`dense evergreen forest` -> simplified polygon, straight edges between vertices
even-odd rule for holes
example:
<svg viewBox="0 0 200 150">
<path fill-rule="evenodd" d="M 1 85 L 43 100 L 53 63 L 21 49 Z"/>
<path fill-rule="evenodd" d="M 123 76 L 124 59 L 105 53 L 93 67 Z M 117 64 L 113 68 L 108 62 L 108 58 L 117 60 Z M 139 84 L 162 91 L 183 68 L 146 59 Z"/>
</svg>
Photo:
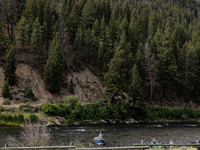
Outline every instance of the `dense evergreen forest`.
<svg viewBox="0 0 200 150">
<path fill-rule="evenodd" d="M 15 83 L 15 56 L 13 51 L 16 53 L 24 52 L 32 56 L 33 67 L 37 68 L 41 63 L 46 64 L 43 75 L 47 90 L 54 92 L 60 92 L 60 85 L 63 80 L 63 72 L 66 71 L 69 63 L 75 67 L 80 68 L 87 64 L 91 65 L 101 70 L 97 75 L 101 77 L 107 89 L 104 97 L 114 105 L 120 105 L 124 102 L 120 98 L 128 102 L 130 106 L 150 104 L 153 102 L 172 101 L 178 100 L 186 103 L 192 101 L 199 104 L 200 96 L 200 18 L 200 5 L 199 1 L 191 0 L 0 0 L 0 56 L 6 55 L 5 78 L 10 86 Z"/>
</svg>

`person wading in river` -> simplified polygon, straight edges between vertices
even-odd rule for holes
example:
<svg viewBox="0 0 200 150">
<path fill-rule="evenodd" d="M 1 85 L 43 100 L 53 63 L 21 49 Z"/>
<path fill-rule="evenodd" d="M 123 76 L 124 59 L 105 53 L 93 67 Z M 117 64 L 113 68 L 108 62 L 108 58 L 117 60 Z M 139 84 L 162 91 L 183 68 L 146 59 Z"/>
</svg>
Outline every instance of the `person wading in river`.
<svg viewBox="0 0 200 150">
<path fill-rule="evenodd" d="M 101 132 L 100 131 L 99 138 L 100 140 L 103 139 L 103 136 Z"/>
</svg>

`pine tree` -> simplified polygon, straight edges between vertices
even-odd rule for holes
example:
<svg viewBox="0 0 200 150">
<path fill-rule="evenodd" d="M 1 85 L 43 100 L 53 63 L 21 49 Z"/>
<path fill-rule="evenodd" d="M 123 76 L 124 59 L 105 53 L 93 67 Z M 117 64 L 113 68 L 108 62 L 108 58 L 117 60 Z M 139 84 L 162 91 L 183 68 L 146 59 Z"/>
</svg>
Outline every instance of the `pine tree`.
<svg viewBox="0 0 200 150">
<path fill-rule="evenodd" d="M 110 24 L 109 23 L 110 18 L 111 14 L 111 11 L 110 0 L 102 0 L 100 4 L 100 9 L 101 17 L 103 17 L 104 15 L 106 25 Z"/>
<path fill-rule="evenodd" d="M 55 36 L 51 45 L 49 53 L 49 57 L 46 64 L 44 74 L 44 80 L 46 85 L 46 89 L 50 91 L 51 92 L 59 92 L 60 90 L 60 85 L 63 80 L 63 58 L 62 54 L 60 50 L 59 41 L 58 43 L 58 38 L 59 37 Z"/>
<path fill-rule="evenodd" d="M 17 4 L 15 0 L 1 0 L 0 2 L 0 6 L 2 19 L 6 25 L 6 29 L 8 37 L 11 43 L 15 40 L 14 33 L 14 28 L 17 21 L 17 15 L 18 17 L 17 10 Z"/>
<path fill-rule="evenodd" d="M 85 30 L 89 28 L 89 27 L 92 28 L 92 26 L 94 23 L 96 19 L 95 16 L 96 16 L 96 12 L 95 7 L 94 0 L 87 0 L 86 4 L 84 6 L 82 13 L 82 17 L 81 17 L 83 29 L 85 29 Z"/>
<path fill-rule="evenodd" d="M 81 49 L 83 45 L 83 36 L 82 29 L 80 28 L 78 28 L 78 30 L 76 34 L 76 36 L 73 47 L 74 50 L 81 50 Z"/>
<path fill-rule="evenodd" d="M 142 80 L 139 75 L 138 68 L 137 70 L 137 66 L 136 64 L 132 67 L 131 71 L 132 75 L 131 82 L 130 90 L 131 88 L 130 94 L 132 99 L 131 103 L 132 102 L 134 106 L 134 104 L 137 100 L 141 100 L 144 94 L 142 84 Z"/>
<path fill-rule="evenodd" d="M 95 64 L 97 64 L 98 56 L 99 43 L 99 39 L 96 35 L 95 37 L 95 32 L 93 29 L 91 32 L 91 36 L 90 43 L 91 43 L 90 47 L 91 45 L 90 50 L 90 57 L 88 58 L 90 58 L 92 63 Z"/>
<path fill-rule="evenodd" d="M 114 11 L 113 11 L 111 15 L 111 17 L 109 23 L 109 35 L 111 42 L 112 49 L 114 47 L 114 43 L 115 43 L 118 37 L 118 36 L 117 32 L 118 28 L 116 24 L 116 19 Z"/>
<path fill-rule="evenodd" d="M 124 34 L 123 33 L 124 31 L 127 35 L 128 33 L 128 28 L 129 24 L 126 18 L 127 17 L 123 18 L 123 19 L 120 23 L 118 29 L 118 35 Z"/>
<path fill-rule="evenodd" d="M 74 94 L 74 84 L 72 78 L 70 81 L 70 93 L 73 94 Z"/>
<path fill-rule="evenodd" d="M 23 11 L 23 16 L 26 18 L 28 26 L 28 33 L 29 39 L 28 38 L 29 42 L 31 38 L 31 34 L 33 29 L 33 22 L 34 22 L 37 15 L 36 12 L 36 0 L 27 0 L 26 4 L 26 8 L 24 12 Z"/>
<path fill-rule="evenodd" d="M 78 18 L 77 11 L 75 6 L 73 6 L 72 10 L 66 22 L 67 31 L 71 41 L 72 41 L 72 43 L 74 42 L 78 28 L 79 19 Z"/>
<path fill-rule="evenodd" d="M 46 50 L 48 50 L 49 46 L 49 42 L 52 38 L 52 33 L 53 19 L 51 10 L 50 5 L 50 4 L 49 0 L 47 0 L 45 5 L 44 8 L 44 22 L 43 24 L 44 28 L 44 32 L 45 38 L 43 35 L 43 42 L 46 46 Z"/>
<path fill-rule="evenodd" d="M 0 47 L 3 47 L 3 45 L 5 42 L 5 34 L 3 28 L 3 23 L 1 19 L 1 16 L 0 18 Z"/>
<path fill-rule="evenodd" d="M 151 15 L 150 14 L 149 21 L 148 30 L 149 36 L 153 37 L 157 29 L 158 23 L 159 23 L 157 17 L 156 11 L 154 9 Z"/>
<path fill-rule="evenodd" d="M 15 64 L 16 60 L 14 53 L 13 45 L 10 45 L 7 50 L 6 53 L 6 64 L 4 70 L 5 81 L 8 81 L 9 86 L 10 85 L 14 85 L 16 80 L 16 76 L 15 74 L 16 68 Z"/>
<path fill-rule="evenodd" d="M 94 30 L 94 35 L 97 36 L 99 36 L 100 32 L 99 22 L 98 19 L 96 19 L 92 27 L 93 32 Z"/>
<path fill-rule="evenodd" d="M 28 37 L 27 36 L 28 31 L 27 22 L 26 18 L 23 16 L 22 17 L 18 23 L 17 26 L 17 31 L 19 32 L 19 36 L 18 37 L 23 47 L 23 49 L 25 49 L 25 45 L 27 41 Z"/>
<path fill-rule="evenodd" d="M 125 1 L 123 5 L 123 16 L 125 19 L 126 17 L 129 23 L 130 21 L 130 8 L 128 2 L 129 1 Z"/>
<path fill-rule="evenodd" d="M 106 72 L 108 68 L 107 65 L 107 64 L 110 60 L 109 44 L 108 32 L 108 28 L 105 23 L 105 17 L 103 16 L 101 20 L 100 31 L 100 36 L 99 34 L 100 39 L 100 43 L 101 43 L 99 47 L 98 54 L 98 64 L 101 68 L 102 66 L 103 72 Z M 102 65 L 103 64 L 105 65 Z"/>
<path fill-rule="evenodd" d="M 9 98 L 10 94 L 8 83 L 8 80 L 7 80 L 4 85 L 2 89 L 2 94 L 1 92 L 2 96 L 2 97 L 7 98 Z"/>
<path fill-rule="evenodd" d="M 106 92 L 109 97 L 107 98 L 111 99 L 111 97 L 120 96 L 118 95 L 123 96 L 123 92 L 127 91 L 126 79 L 127 71 L 125 63 L 126 65 L 126 59 L 124 57 L 124 51 L 118 48 L 114 56 L 111 60 L 111 61 L 108 66 L 109 66 L 109 69 L 107 73 L 105 73 L 104 78 L 104 82 L 106 86 L 107 87 Z"/>
<path fill-rule="evenodd" d="M 34 63 L 36 67 L 38 64 L 38 62 L 43 55 L 42 42 L 41 27 L 39 20 L 39 18 L 37 17 L 33 25 L 33 32 L 31 36 L 31 44 L 30 42 L 32 53 L 34 54 L 32 54 L 34 59 Z"/>
</svg>

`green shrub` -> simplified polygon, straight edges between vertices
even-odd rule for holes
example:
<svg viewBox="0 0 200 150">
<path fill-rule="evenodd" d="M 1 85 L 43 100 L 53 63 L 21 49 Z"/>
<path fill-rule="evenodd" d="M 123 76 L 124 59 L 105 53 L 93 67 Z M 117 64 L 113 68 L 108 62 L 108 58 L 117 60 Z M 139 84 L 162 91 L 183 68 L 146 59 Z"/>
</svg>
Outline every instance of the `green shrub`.
<svg viewBox="0 0 200 150">
<path fill-rule="evenodd" d="M 77 102 L 75 107 L 71 112 L 70 116 L 75 120 L 73 121 L 83 120 L 83 116 L 82 113 L 83 107 L 80 102 Z"/>
<path fill-rule="evenodd" d="M 7 98 L 9 98 L 10 95 L 8 83 L 8 80 L 7 80 L 4 85 L 2 91 L 1 95 L 2 93 L 2 97 Z"/>
<path fill-rule="evenodd" d="M 19 114 L 18 117 L 18 122 L 20 123 L 24 122 L 24 115 L 23 114 Z"/>
<path fill-rule="evenodd" d="M 70 81 L 70 93 L 73 94 L 74 94 L 74 84 L 72 78 Z"/>
<path fill-rule="evenodd" d="M 62 116 L 66 118 L 68 118 L 70 115 L 70 109 L 68 105 L 66 104 L 59 103 L 57 106 L 57 115 Z"/>
<path fill-rule="evenodd" d="M 4 105 L 11 105 L 10 99 L 9 101 L 8 99 L 4 101 L 3 104 Z"/>
<path fill-rule="evenodd" d="M 55 119 L 54 118 L 50 118 L 49 117 L 48 122 L 54 123 L 55 121 Z"/>
<path fill-rule="evenodd" d="M 110 107 L 112 115 L 111 117 L 116 119 L 120 119 L 124 120 L 130 118 L 130 115 L 128 114 L 129 110 L 128 104 L 123 100 L 118 100 L 114 103 L 110 104 L 109 109 Z"/>
<path fill-rule="evenodd" d="M 0 105 L 0 112 L 4 112 L 5 110 L 5 108 L 4 107 Z"/>
<path fill-rule="evenodd" d="M 24 93 L 24 97 L 27 98 L 34 97 L 34 95 L 31 89 L 32 88 L 25 88 Z"/>
<path fill-rule="evenodd" d="M 57 115 L 58 111 L 57 107 L 54 105 L 50 103 L 44 103 L 39 107 L 39 111 L 42 111 L 44 114 L 49 115 Z"/>
<path fill-rule="evenodd" d="M 39 117 L 34 114 L 30 114 L 29 117 L 30 122 L 33 123 L 37 123 L 39 119 L 37 118 Z"/>
<path fill-rule="evenodd" d="M 31 105 L 28 101 L 28 103 L 22 104 L 19 105 L 19 110 L 23 112 L 31 112 Z"/>
<path fill-rule="evenodd" d="M 80 99 L 76 96 L 70 95 L 71 96 L 66 96 L 64 99 L 64 103 L 66 103 L 69 107 L 70 109 L 74 109 L 76 105 L 76 104 L 79 100 Z"/>
</svg>

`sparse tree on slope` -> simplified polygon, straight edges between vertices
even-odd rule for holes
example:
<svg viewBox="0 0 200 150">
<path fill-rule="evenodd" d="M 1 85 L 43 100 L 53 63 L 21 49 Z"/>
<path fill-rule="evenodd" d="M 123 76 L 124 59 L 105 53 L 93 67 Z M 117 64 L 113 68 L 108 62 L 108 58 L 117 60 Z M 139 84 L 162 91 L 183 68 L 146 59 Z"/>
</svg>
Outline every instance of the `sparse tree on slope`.
<svg viewBox="0 0 200 150">
<path fill-rule="evenodd" d="M 48 57 L 47 63 L 45 67 L 44 76 L 44 80 L 46 85 L 46 89 L 50 91 L 51 92 L 59 92 L 60 90 L 60 85 L 63 80 L 63 58 L 62 54 L 60 50 L 59 41 L 58 43 L 58 38 L 59 37 L 55 36 L 51 45 L 51 46 L 49 54 L 49 59 Z"/>
<path fill-rule="evenodd" d="M 15 64 L 16 60 L 14 53 L 13 45 L 10 45 L 7 50 L 6 53 L 7 53 L 6 56 L 6 65 L 4 69 L 4 74 L 5 78 L 4 78 L 6 82 L 7 80 L 9 85 L 14 85 L 16 80 L 16 76 L 15 74 L 16 68 Z"/>
<path fill-rule="evenodd" d="M 17 26 L 17 31 L 19 32 L 19 36 L 18 39 L 19 39 L 21 44 L 22 44 L 24 50 L 25 48 L 25 43 L 26 43 L 28 38 L 27 35 L 28 31 L 27 22 L 26 18 L 23 16 L 22 17 L 18 23 Z"/>
<path fill-rule="evenodd" d="M 4 85 L 2 91 L 1 95 L 2 93 L 2 97 L 7 98 L 9 98 L 10 95 L 8 83 L 8 80 L 7 80 Z"/>
</svg>

